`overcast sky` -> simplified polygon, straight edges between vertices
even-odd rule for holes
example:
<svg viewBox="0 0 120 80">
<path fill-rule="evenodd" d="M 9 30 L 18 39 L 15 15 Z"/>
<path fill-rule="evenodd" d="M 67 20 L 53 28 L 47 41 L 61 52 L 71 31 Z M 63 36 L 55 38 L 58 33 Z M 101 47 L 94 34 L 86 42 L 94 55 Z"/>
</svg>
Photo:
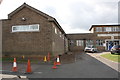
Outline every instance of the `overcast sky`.
<svg viewBox="0 0 120 80">
<path fill-rule="evenodd" d="M 64 30 L 65 30 L 66 33 L 85 33 L 89 32 L 89 28 L 90 28 L 92 24 L 105 24 L 114 23 L 118 23 L 118 4 L 119 0 L 2 0 L 2 3 L 0 5 L 0 19 L 7 19 L 7 15 L 25 2 L 29 5 L 51 16 L 55 18 L 57 18 L 56 19 Z"/>
</svg>

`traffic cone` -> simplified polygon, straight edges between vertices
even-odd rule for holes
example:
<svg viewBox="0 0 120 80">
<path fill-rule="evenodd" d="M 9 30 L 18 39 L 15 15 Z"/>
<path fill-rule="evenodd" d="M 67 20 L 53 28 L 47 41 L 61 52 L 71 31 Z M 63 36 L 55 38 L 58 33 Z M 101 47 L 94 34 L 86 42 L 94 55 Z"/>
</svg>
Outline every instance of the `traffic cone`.
<svg viewBox="0 0 120 80">
<path fill-rule="evenodd" d="M 47 62 L 47 57 L 45 55 L 44 60 L 44 62 Z"/>
<path fill-rule="evenodd" d="M 12 70 L 13 72 L 17 72 L 17 67 L 16 58 L 14 58 L 13 66 Z"/>
<path fill-rule="evenodd" d="M 48 61 L 50 61 L 50 53 L 48 53 L 47 60 Z"/>
<path fill-rule="evenodd" d="M 56 62 L 55 60 L 54 62 L 54 66 L 51 68 L 56 69 L 57 69 Z"/>
<path fill-rule="evenodd" d="M 22 58 L 24 59 L 25 57 L 23 54 Z"/>
<path fill-rule="evenodd" d="M 26 72 L 27 73 L 32 73 L 31 66 L 29 58 L 28 60 Z"/>
<path fill-rule="evenodd" d="M 59 56 L 57 56 L 57 61 L 56 65 L 61 65 Z"/>
</svg>

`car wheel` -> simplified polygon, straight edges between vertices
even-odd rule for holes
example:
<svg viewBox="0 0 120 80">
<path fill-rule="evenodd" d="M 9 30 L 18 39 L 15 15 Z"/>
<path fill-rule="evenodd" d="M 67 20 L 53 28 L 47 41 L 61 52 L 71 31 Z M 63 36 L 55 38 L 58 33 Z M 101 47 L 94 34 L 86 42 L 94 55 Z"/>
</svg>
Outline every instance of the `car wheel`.
<svg viewBox="0 0 120 80">
<path fill-rule="evenodd" d="M 92 54 L 93 53 L 96 51 L 92 50 Z"/>
<path fill-rule="evenodd" d="M 114 54 L 112 51 L 111 54 Z"/>
<path fill-rule="evenodd" d="M 93 51 L 96 53 L 97 53 L 97 51 Z"/>
</svg>

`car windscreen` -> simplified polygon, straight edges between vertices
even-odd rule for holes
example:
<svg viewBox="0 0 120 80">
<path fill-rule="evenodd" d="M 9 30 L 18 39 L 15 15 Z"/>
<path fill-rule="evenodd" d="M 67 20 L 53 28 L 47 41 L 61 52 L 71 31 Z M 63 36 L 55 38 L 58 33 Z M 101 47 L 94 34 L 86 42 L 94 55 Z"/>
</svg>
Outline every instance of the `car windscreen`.
<svg viewBox="0 0 120 80">
<path fill-rule="evenodd" d="M 120 48 L 120 45 L 116 45 L 114 46 L 112 47 L 114 48 Z"/>
<path fill-rule="evenodd" d="M 87 48 L 96 48 L 93 46 L 87 46 Z"/>
</svg>

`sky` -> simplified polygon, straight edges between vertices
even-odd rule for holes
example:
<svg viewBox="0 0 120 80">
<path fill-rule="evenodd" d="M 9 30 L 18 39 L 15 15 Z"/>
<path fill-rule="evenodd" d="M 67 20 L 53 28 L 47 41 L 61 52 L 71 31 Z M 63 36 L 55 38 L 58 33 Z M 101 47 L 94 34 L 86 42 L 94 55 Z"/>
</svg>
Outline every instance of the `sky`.
<svg viewBox="0 0 120 80">
<path fill-rule="evenodd" d="M 113 24 L 118 23 L 118 3 L 120 0 L 2 0 L 1 4 L 0 5 L 0 19 L 6 19 L 8 18 L 8 14 L 10 13 L 23 4 L 24 2 L 33 7 L 55 18 L 61 26 L 66 33 L 89 33 L 89 31 L 90 27 L 94 24 Z"/>
</svg>

